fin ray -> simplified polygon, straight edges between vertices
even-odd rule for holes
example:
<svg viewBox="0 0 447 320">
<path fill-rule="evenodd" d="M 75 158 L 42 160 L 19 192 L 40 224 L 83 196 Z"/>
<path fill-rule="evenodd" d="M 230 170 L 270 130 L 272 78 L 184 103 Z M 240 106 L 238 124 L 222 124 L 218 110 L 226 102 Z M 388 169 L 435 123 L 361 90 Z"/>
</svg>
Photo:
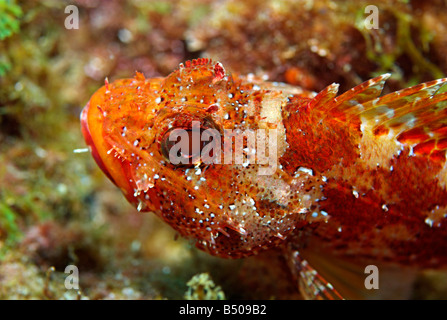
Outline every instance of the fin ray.
<svg viewBox="0 0 447 320">
<path fill-rule="evenodd" d="M 447 92 L 440 92 L 441 88 L 447 83 L 447 78 L 430 81 L 391 93 L 379 97 L 382 91 L 385 81 L 389 78 L 390 74 L 385 74 L 369 80 L 336 97 L 338 87 L 334 83 L 319 93 L 309 104 L 312 109 L 322 112 L 323 117 L 331 117 L 344 122 L 349 122 L 360 119 L 366 130 L 370 130 L 375 135 L 387 134 L 392 139 L 414 148 L 414 153 L 441 159 L 445 159 L 447 132 Z"/>
<path fill-rule="evenodd" d="M 334 287 L 311 266 L 308 261 L 302 258 L 296 249 L 288 248 L 289 252 L 289 261 L 291 264 L 292 270 L 297 278 L 300 292 L 306 300 L 342 300 L 343 298 Z"/>
<path fill-rule="evenodd" d="M 364 82 L 357 86 L 344 93 L 332 101 L 328 109 L 335 109 L 339 112 L 344 111 L 349 113 L 355 110 L 363 110 L 364 108 L 363 104 L 376 98 L 380 95 L 383 89 L 385 82 L 391 75 L 387 73 Z"/>
</svg>

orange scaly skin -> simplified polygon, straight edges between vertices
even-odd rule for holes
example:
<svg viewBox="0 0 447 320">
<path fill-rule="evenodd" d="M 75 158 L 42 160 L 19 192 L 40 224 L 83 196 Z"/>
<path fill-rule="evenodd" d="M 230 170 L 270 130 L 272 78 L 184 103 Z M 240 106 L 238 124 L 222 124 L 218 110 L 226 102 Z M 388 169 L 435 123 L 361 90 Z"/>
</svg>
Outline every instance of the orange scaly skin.
<svg viewBox="0 0 447 320">
<path fill-rule="evenodd" d="M 441 79 L 379 97 L 388 74 L 372 79 L 337 97 L 338 85 L 331 85 L 317 95 L 288 85 L 265 82 L 249 77 L 236 77 L 226 73 L 222 65 L 206 58 L 187 62 L 165 78 L 146 79 L 140 73 L 134 78 L 107 83 L 93 95 L 81 115 L 82 131 L 97 163 L 112 181 L 122 190 L 128 201 L 141 211 L 153 211 L 184 237 L 195 239 L 198 247 L 216 256 L 234 258 L 252 255 L 266 249 L 281 246 L 297 262 L 298 250 L 362 265 L 387 263 L 422 268 L 447 266 L 447 171 L 445 154 L 447 147 L 447 94 L 436 92 L 447 80 Z M 277 129 L 278 167 L 272 175 L 259 175 L 257 161 L 248 164 L 174 165 L 163 155 L 162 147 L 166 133 L 173 128 L 191 128 L 191 121 L 199 121 L 203 128 L 213 128 L 223 133 L 225 129 L 233 129 L 237 136 L 247 129 Z"/>
</svg>

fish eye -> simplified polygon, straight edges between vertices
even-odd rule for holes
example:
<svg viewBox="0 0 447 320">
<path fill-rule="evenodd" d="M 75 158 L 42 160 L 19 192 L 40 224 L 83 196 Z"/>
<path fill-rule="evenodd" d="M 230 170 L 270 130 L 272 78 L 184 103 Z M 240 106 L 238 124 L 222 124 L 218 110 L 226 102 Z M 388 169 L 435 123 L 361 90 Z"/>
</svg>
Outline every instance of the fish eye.
<svg viewBox="0 0 447 320">
<path fill-rule="evenodd" d="M 173 128 L 165 133 L 161 141 L 161 150 L 163 155 L 171 164 L 178 165 L 195 165 L 200 162 L 203 162 L 204 158 L 209 160 L 216 154 L 213 146 L 217 144 L 214 137 L 210 142 L 208 138 L 203 139 L 203 137 L 209 137 L 210 135 L 206 129 L 200 128 Z"/>
</svg>

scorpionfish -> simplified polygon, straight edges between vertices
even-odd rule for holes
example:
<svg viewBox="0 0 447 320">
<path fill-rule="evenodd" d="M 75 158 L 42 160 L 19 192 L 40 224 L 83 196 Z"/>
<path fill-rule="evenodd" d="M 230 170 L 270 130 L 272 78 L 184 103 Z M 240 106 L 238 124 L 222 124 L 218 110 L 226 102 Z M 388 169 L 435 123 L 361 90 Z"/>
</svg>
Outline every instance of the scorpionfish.
<svg viewBox="0 0 447 320">
<path fill-rule="evenodd" d="M 126 199 L 140 211 L 154 212 L 182 236 L 193 240 L 197 247 L 213 255 L 226 258 L 243 258 L 269 249 L 283 250 L 302 293 L 308 298 L 363 297 L 372 292 L 365 289 L 365 266 L 374 265 L 394 280 L 386 284 L 380 276 L 380 293 L 372 297 L 387 297 L 400 285 L 391 285 L 415 270 L 446 267 L 447 263 L 447 106 L 447 93 L 440 90 L 447 79 L 436 80 L 384 95 L 382 91 L 389 73 L 369 80 L 340 95 L 335 83 L 316 93 L 282 83 L 270 82 L 252 75 L 242 76 L 227 72 L 221 63 L 202 58 L 183 63 L 167 77 L 147 79 L 139 72 L 134 78 L 108 82 L 93 95 L 81 114 L 82 132 L 96 162 L 112 182 L 120 188 Z"/>
</svg>

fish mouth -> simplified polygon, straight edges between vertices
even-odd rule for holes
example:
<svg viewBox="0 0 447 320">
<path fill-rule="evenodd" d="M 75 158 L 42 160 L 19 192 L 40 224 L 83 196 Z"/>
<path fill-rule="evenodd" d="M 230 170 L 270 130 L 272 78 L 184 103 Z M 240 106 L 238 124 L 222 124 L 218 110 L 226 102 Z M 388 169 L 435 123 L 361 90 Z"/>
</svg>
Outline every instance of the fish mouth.
<svg viewBox="0 0 447 320">
<path fill-rule="evenodd" d="M 89 128 L 88 119 L 88 115 L 90 106 L 90 102 L 88 102 L 83 109 L 80 115 L 81 129 L 85 141 L 88 146 L 93 157 L 95 161 L 100 168 L 113 183 L 116 184 L 115 180 L 114 180 L 106 166 L 102 160 L 98 150 L 95 145 L 94 141 Z"/>
<path fill-rule="evenodd" d="M 113 146 L 108 143 L 104 137 L 104 132 L 103 128 L 104 122 L 104 118 L 100 108 L 96 108 L 98 100 L 102 97 L 103 92 L 101 90 L 99 94 L 94 96 L 85 106 L 80 114 L 81 130 L 85 140 L 95 161 L 99 167 L 105 174 L 116 186 L 120 188 L 124 195 L 130 203 L 136 206 L 138 205 L 138 200 L 134 195 L 134 186 L 129 178 L 131 167 L 128 161 L 116 157 Z"/>
</svg>

